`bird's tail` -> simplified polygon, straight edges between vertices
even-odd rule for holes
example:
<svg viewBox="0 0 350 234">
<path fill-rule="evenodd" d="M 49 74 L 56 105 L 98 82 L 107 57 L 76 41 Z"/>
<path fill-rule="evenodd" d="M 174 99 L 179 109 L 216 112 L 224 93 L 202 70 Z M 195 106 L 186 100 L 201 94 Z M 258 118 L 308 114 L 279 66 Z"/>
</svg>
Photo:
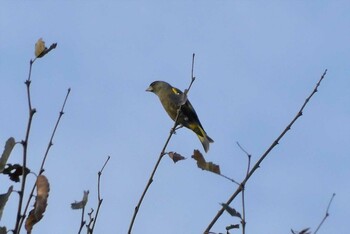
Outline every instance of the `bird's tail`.
<svg viewBox="0 0 350 234">
<path fill-rule="evenodd" d="M 214 141 L 207 135 L 203 136 L 205 137 L 198 135 L 197 135 L 202 144 L 205 151 L 206 152 L 208 152 L 209 148 L 209 143 L 213 143 Z"/>
<path fill-rule="evenodd" d="M 193 128 L 191 128 L 197 135 L 202 144 L 205 151 L 206 152 L 208 152 L 209 148 L 209 144 L 214 142 L 206 133 L 202 127 L 197 125 Z"/>
</svg>

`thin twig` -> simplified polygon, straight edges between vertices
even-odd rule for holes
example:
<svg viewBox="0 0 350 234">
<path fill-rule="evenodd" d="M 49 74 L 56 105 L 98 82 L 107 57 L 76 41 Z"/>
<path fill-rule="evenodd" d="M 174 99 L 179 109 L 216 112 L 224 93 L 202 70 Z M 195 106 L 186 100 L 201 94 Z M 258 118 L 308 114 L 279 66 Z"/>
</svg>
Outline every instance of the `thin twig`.
<svg viewBox="0 0 350 234">
<path fill-rule="evenodd" d="M 59 113 L 59 115 L 52 133 L 46 150 L 41 166 L 38 174 L 40 175 L 44 172 L 43 168 L 45 164 L 46 159 L 48 155 L 49 151 L 53 144 L 53 139 L 55 135 L 57 129 L 61 119 L 64 113 L 64 109 L 69 95 L 71 90 L 70 88 L 69 88 L 66 95 L 61 109 Z M 19 224 L 19 227 L 21 227 L 23 223 L 25 216 L 26 213 L 29 207 L 30 202 L 33 196 L 35 188 L 36 188 L 36 184 L 34 183 L 27 202 L 23 213 L 23 217 Z"/>
<path fill-rule="evenodd" d="M 27 89 L 27 96 L 29 111 L 31 111 L 32 110 L 31 101 L 30 89 L 31 79 L 31 75 L 32 67 L 35 61 L 35 58 L 34 60 L 30 60 L 30 64 L 29 69 L 28 79 L 25 82 Z"/>
<path fill-rule="evenodd" d="M 25 217 L 25 213 L 21 213 L 22 209 L 24 194 L 25 187 L 26 183 L 26 169 L 27 159 L 28 145 L 30 133 L 32 122 L 33 117 L 36 111 L 36 110 L 32 108 L 30 90 L 30 86 L 31 82 L 30 80 L 31 76 L 32 66 L 35 60 L 30 60 L 29 73 L 28 78 L 25 82 L 26 85 L 27 95 L 29 114 L 27 126 L 26 131 L 25 140 L 21 141 L 23 148 L 23 157 L 22 174 L 22 178 L 21 189 L 19 192 L 19 204 L 18 206 L 16 222 L 14 232 L 15 234 L 19 234 L 21 227 L 22 224 Z"/>
<path fill-rule="evenodd" d="M 320 224 L 318 226 L 314 233 L 315 234 L 316 234 L 325 221 L 329 215 L 329 212 L 330 206 L 336 194 L 334 193 L 333 193 L 331 198 L 327 207 L 326 213 Z"/>
<path fill-rule="evenodd" d="M 242 191 L 242 210 L 243 212 L 241 221 L 242 227 L 242 234 L 245 234 L 246 221 L 245 204 L 245 188 L 243 188 Z"/>
<path fill-rule="evenodd" d="M 94 209 L 91 208 L 91 210 L 88 214 L 89 218 L 89 222 L 86 226 L 87 230 L 87 234 L 92 234 L 92 231 L 90 227 L 94 222 L 94 216 L 93 218 Z"/>
<path fill-rule="evenodd" d="M 260 166 L 261 163 L 274 148 L 284 136 L 291 128 L 292 126 L 302 114 L 305 107 L 313 96 L 318 90 L 318 86 L 319 87 L 327 72 L 327 69 L 326 69 L 319 80 L 315 87 L 311 93 L 306 99 L 304 103 L 294 118 L 287 126 L 284 130 L 263 154 L 257 162 L 253 167 L 252 169 L 241 183 L 241 185 L 237 189 L 231 196 L 226 203 L 228 206 L 242 190 L 249 179 Z M 204 233 L 208 233 L 216 222 L 221 216 L 225 210 L 221 208 L 213 219 L 209 224 L 205 230 Z"/>
<path fill-rule="evenodd" d="M 192 58 L 191 74 L 191 82 L 188 88 L 189 89 L 186 89 L 184 93 L 185 93 L 186 96 L 191 87 L 195 79 L 194 72 L 194 67 L 195 57 L 195 53 L 193 53 Z"/>
<path fill-rule="evenodd" d="M 84 219 L 85 207 L 84 205 L 82 208 L 82 211 L 81 220 L 80 227 L 78 233 L 79 234 L 80 234 L 86 222 Z"/>
<path fill-rule="evenodd" d="M 242 233 L 245 234 L 246 219 L 245 202 L 245 189 L 243 186 L 242 191 L 242 213 L 243 213 L 241 221 L 242 227 Z M 248 160 L 247 167 L 246 176 L 248 176 L 250 170 L 251 158 L 251 154 L 250 154 L 241 146 L 239 142 L 236 142 L 236 143 L 241 150 L 247 155 Z"/>
<path fill-rule="evenodd" d="M 248 174 L 250 170 L 251 158 L 251 154 L 250 154 L 241 146 L 239 142 L 236 142 L 236 143 L 241 150 L 246 154 L 248 158 L 248 162 L 246 175 L 248 175 Z"/>
<path fill-rule="evenodd" d="M 50 150 L 53 145 L 53 139 L 55 135 L 57 128 L 64 113 L 64 109 L 69 95 L 71 90 L 72 89 L 68 88 L 64 101 L 57 120 L 51 136 L 49 142 L 43 159 L 42 162 L 39 172 L 39 175 L 43 173 L 44 171 L 44 167 L 48 154 Z"/>
<path fill-rule="evenodd" d="M 144 190 L 134 210 L 133 216 L 129 227 L 128 234 L 131 234 L 134 223 L 140 207 L 145 196 L 149 188 L 153 181 L 153 178 L 164 155 L 169 142 L 170 142 L 171 137 L 173 136 L 178 125 L 178 119 L 180 115 L 181 111 L 182 105 L 180 105 L 177 111 L 177 115 L 174 121 L 174 124 L 164 145 L 160 153 L 157 161 L 151 174 Z M 194 59 L 195 55 L 194 52 L 192 58 L 192 62 L 191 81 L 189 87 L 184 92 L 185 97 L 187 98 L 187 95 L 195 79 L 193 75 L 194 65 Z"/>
<path fill-rule="evenodd" d="M 229 177 L 225 175 L 221 174 L 216 174 L 215 172 L 215 174 L 220 176 L 238 185 L 240 185 L 240 183 Z"/>
<path fill-rule="evenodd" d="M 100 185 L 100 181 L 102 173 L 104 169 L 110 158 L 110 156 L 108 156 L 107 159 L 104 164 L 100 171 L 98 173 L 98 204 L 96 212 L 93 223 L 92 222 L 92 227 L 87 229 L 90 231 L 88 232 L 92 234 L 94 230 L 94 229 L 97 219 L 101 205 L 102 205 L 103 199 L 101 199 Z M 90 227 L 90 225 L 88 226 Z"/>
<path fill-rule="evenodd" d="M 243 186 L 242 191 L 242 216 L 241 220 L 242 228 L 242 233 L 245 234 L 246 220 L 245 202 L 245 189 Z M 239 142 L 236 142 L 236 143 L 241 150 L 245 153 L 248 159 L 247 167 L 246 176 L 249 174 L 251 161 L 251 154 L 250 154 L 241 146 Z"/>
</svg>

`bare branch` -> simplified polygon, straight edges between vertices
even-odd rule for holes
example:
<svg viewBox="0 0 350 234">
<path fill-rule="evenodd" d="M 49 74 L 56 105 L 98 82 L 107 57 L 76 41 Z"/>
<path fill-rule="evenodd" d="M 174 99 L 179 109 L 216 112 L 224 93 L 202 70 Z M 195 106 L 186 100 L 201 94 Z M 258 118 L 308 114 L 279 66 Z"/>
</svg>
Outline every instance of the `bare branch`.
<svg viewBox="0 0 350 234">
<path fill-rule="evenodd" d="M 53 139 L 55 135 L 57 128 L 64 113 L 64 109 L 69 95 L 71 90 L 72 89 L 68 88 L 64 101 L 57 120 L 51 136 L 45 153 L 41 166 L 39 172 L 39 174 L 42 174 L 44 170 L 44 166 L 46 161 L 46 159 L 51 148 L 53 144 Z"/>
<path fill-rule="evenodd" d="M 304 109 L 310 100 L 313 96 L 318 90 L 318 86 L 319 87 L 327 72 L 327 69 L 326 69 L 317 83 L 315 87 L 311 93 L 306 99 L 294 118 L 293 119 L 287 126 L 283 131 L 270 146 L 262 155 L 252 169 L 241 183 L 241 185 L 237 189 L 231 196 L 226 203 L 227 204 L 229 205 L 235 198 L 239 193 L 241 193 L 246 184 L 249 179 L 260 166 L 261 163 L 274 148 L 284 136 L 291 128 L 292 126 L 302 114 Z M 218 212 L 211 222 L 209 224 L 205 230 L 204 233 L 209 233 L 211 229 L 218 219 L 220 218 L 224 211 L 222 207 Z"/>
<path fill-rule="evenodd" d="M 21 227 L 25 217 L 25 214 L 22 215 L 22 207 L 23 203 L 24 193 L 26 182 L 26 178 L 27 174 L 25 172 L 27 161 L 28 144 L 32 122 L 33 117 L 36 111 L 36 110 L 32 108 L 30 91 L 30 87 L 31 81 L 30 81 L 32 66 L 34 62 L 30 59 L 29 73 L 28 78 L 25 82 L 27 92 L 27 96 L 29 113 L 26 131 L 25 138 L 21 143 L 22 143 L 23 149 L 23 160 L 22 165 L 23 169 L 21 188 L 19 192 L 19 202 L 17 211 L 17 215 L 15 227 L 14 232 L 15 234 L 19 234 Z"/>
</svg>

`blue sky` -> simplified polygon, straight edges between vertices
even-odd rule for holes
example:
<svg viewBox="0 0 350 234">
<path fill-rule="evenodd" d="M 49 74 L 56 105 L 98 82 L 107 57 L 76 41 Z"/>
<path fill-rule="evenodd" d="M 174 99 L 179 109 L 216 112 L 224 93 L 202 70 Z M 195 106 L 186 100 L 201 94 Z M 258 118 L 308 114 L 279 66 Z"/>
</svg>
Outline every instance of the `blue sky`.
<svg viewBox="0 0 350 234">
<path fill-rule="evenodd" d="M 328 69 L 327 76 L 302 116 L 263 163 L 247 184 L 246 193 L 247 232 L 264 234 L 273 233 L 289 233 L 291 228 L 298 230 L 309 226 L 314 230 L 324 215 L 327 204 L 333 192 L 337 194 L 330 210 L 330 216 L 319 233 L 346 233 L 350 207 L 349 156 L 350 123 L 350 71 L 349 67 L 350 55 L 350 3 L 346 1 L 184 1 L 166 3 L 162 1 L 105 1 L 45 2 L 41 1 L 18 3 L 3 1 L 0 8 L 0 73 L 2 88 L 0 95 L 0 141 L 3 145 L 10 135 L 20 142 L 24 137 L 28 114 L 24 81 L 27 77 L 30 59 L 34 57 L 34 44 L 41 36 L 48 45 L 57 41 L 58 48 L 35 63 L 32 73 L 32 100 L 37 112 L 33 123 L 29 149 L 29 167 L 36 172 L 39 166 L 67 89 L 72 89 L 67 105 L 45 168 L 51 187 L 48 208 L 42 221 L 34 227 L 35 233 L 78 233 L 81 212 L 70 210 L 70 202 L 81 199 L 83 190 L 90 190 L 88 207 L 96 208 L 97 175 L 107 156 L 112 156 L 102 176 L 102 195 L 104 199 L 95 233 L 126 233 L 135 207 L 173 123 L 163 110 L 157 97 L 144 91 L 153 80 L 164 80 L 181 89 L 185 89 L 190 82 L 192 53 L 196 53 L 195 70 L 196 81 L 188 95 L 206 131 L 215 141 L 205 158 L 220 165 L 222 173 L 239 181 L 243 178 L 246 168 L 246 157 L 234 142 L 239 141 L 252 156 L 252 162 L 256 161 L 292 119 L 321 76 L 324 70 Z M 218 176 L 197 169 L 195 163 L 190 157 L 194 149 L 203 150 L 196 136 L 187 129 L 180 129 L 171 141 L 167 151 L 176 151 L 189 159 L 175 164 L 168 158 L 164 158 L 142 205 L 134 226 L 134 233 L 202 233 L 220 207 L 236 189 L 236 185 Z M 17 200 L 14 193 L 8 203 L 0 225 L 13 226 Z M 226 225 L 239 222 L 224 214 L 211 231 L 223 232 Z M 18 145 L 9 161 L 14 162 L 21 160 L 21 149 Z M 0 176 L 1 193 L 5 192 L 10 184 L 5 176 Z M 231 205 L 240 211 L 242 202 L 238 199 Z M 36 177 L 30 176 L 29 181 L 33 182 Z"/>
</svg>

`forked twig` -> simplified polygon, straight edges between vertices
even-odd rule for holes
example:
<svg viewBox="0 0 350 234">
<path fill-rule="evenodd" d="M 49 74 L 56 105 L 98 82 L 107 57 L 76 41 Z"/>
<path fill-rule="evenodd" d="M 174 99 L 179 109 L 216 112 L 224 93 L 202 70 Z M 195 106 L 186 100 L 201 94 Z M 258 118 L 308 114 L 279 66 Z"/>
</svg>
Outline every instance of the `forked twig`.
<svg viewBox="0 0 350 234">
<path fill-rule="evenodd" d="M 78 234 L 80 234 L 83 228 L 86 223 L 85 219 L 84 221 L 85 206 L 82 207 L 81 221 L 79 229 Z"/>
<path fill-rule="evenodd" d="M 157 161 L 151 174 L 144 190 L 134 210 L 133 216 L 129 227 L 128 234 L 131 234 L 134 223 L 140 207 L 145 196 L 149 188 L 153 181 L 153 178 L 157 170 L 161 160 L 165 154 L 166 149 L 171 138 L 175 132 L 176 128 L 178 125 L 178 120 L 181 110 L 182 106 L 181 104 L 179 108 L 177 111 L 177 115 L 174 121 L 174 124 L 166 141 L 160 153 Z M 193 52 L 192 60 L 191 81 L 189 87 L 184 92 L 185 98 L 187 98 L 187 95 L 192 85 L 195 80 L 195 78 L 193 74 L 194 66 L 194 61 L 195 55 Z"/>
<path fill-rule="evenodd" d="M 326 69 L 317 83 L 315 87 L 311 93 L 306 99 L 298 112 L 294 118 L 287 126 L 284 130 L 276 139 L 270 146 L 262 155 L 255 165 L 254 165 L 252 169 L 241 183 L 241 185 L 237 189 L 231 196 L 226 203 L 228 205 L 233 201 L 238 194 L 242 192 L 242 190 L 249 179 L 260 166 L 261 163 L 274 148 L 284 136 L 291 128 L 292 126 L 302 114 L 305 107 L 313 96 L 318 90 L 318 86 L 319 87 L 327 72 L 327 69 Z M 213 219 L 209 224 L 205 230 L 204 232 L 205 234 L 210 233 L 210 231 L 213 226 L 216 222 L 221 216 L 225 210 L 224 208 L 221 208 Z"/>
<path fill-rule="evenodd" d="M 93 219 L 89 219 L 92 220 L 93 220 L 92 225 L 92 226 L 90 229 L 91 222 L 89 223 L 88 228 L 88 233 L 92 234 L 94 230 L 95 224 L 96 226 L 97 219 L 103 200 L 101 197 L 100 183 L 102 173 L 105 167 L 110 159 L 110 156 L 108 156 L 103 166 L 99 172 L 98 173 L 98 203 L 95 215 Z"/>
<path fill-rule="evenodd" d="M 248 163 L 246 175 L 248 175 L 249 171 L 250 171 L 251 159 L 251 154 L 250 154 L 241 146 L 239 142 L 236 142 L 236 143 L 241 150 L 247 155 L 248 159 Z"/>
<path fill-rule="evenodd" d="M 43 167 L 44 167 L 49 151 L 53 144 L 53 139 L 55 135 L 57 129 L 61 119 L 64 113 L 64 109 L 69 95 L 71 90 L 70 88 L 69 88 L 66 95 L 57 120 L 54 128 L 49 141 L 43 160 L 40 168 L 39 171 L 38 175 L 41 175 L 44 171 Z M 35 188 L 36 188 L 36 184 L 34 183 L 27 202 L 25 208 L 23 212 L 22 218 L 19 223 L 19 228 L 17 229 L 17 233 L 19 233 L 20 228 L 22 225 L 24 221 L 25 215 L 29 207 L 30 202 L 33 196 Z"/>
</svg>

